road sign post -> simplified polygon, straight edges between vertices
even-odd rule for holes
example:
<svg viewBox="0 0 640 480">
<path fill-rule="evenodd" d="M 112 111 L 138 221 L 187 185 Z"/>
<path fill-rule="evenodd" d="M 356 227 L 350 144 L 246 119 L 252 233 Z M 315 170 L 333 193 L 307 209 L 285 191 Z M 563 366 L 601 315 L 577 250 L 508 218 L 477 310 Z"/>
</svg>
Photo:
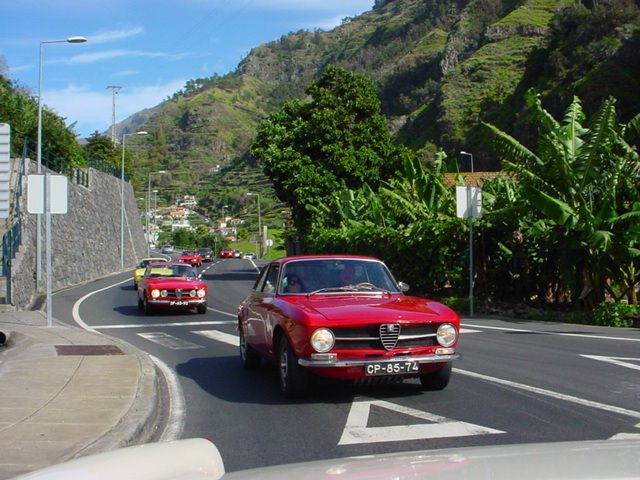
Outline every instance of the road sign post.
<svg viewBox="0 0 640 480">
<path fill-rule="evenodd" d="M 464 186 L 456 186 L 457 214 L 457 218 L 469 218 L 469 315 L 473 317 L 473 282 L 474 278 L 473 265 L 473 218 L 482 218 L 482 190 L 480 187 Z"/>
</svg>

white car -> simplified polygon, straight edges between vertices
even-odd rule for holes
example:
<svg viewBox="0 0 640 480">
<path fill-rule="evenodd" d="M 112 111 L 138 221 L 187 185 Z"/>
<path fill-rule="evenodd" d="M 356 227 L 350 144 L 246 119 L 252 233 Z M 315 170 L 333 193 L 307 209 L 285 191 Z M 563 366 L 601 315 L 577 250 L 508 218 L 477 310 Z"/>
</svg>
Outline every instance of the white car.
<svg viewBox="0 0 640 480">
<path fill-rule="evenodd" d="M 18 477 L 13 480 L 49 480 L 54 479 L 77 480 L 91 479 L 96 480 L 126 479 L 147 480 L 269 480 L 289 479 L 322 480 L 330 478 L 380 480 L 389 479 L 434 480 L 549 480 L 553 479 L 574 480 L 627 480 L 640 478 L 640 439 L 602 440 L 480 446 L 371 455 L 281 465 L 233 472 L 226 475 L 221 455 L 213 443 L 202 438 L 193 438 L 164 443 L 140 445 L 77 459 Z"/>
<path fill-rule="evenodd" d="M 248 259 L 252 260 L 256 259 L 256 254 L 251 252 L 247 252 L 249 253 L 244 253 L 242 256 L 243 259 Z"/>
</svg>

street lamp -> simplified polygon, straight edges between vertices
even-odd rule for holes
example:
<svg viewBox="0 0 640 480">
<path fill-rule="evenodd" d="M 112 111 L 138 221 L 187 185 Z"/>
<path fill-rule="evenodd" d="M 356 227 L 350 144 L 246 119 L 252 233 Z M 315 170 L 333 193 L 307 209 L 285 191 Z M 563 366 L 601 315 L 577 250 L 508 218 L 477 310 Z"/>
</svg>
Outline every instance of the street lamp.
<svg viewBox="0 0 640 480">
<path fill-rule="evenodd" d="M 148 177 L 147 203 L 146 223 L 147 243 L 147 256 L 151 256 L 150 249 L 150 225 L 149 221 L 150 213 L 151 191 L 151 179 L 152 175 L 157 174 L 161 175 L 167 172 L 164 170 L 159 170 L 154 172 L 149 172 Z"/>
<path fill-rule="evenodd" d="M 463 151 L 461 151 L 460 154 L 463 155 L 468 155 L 470 158 L 470 162 L 471 170 L 472 174 L 474 171 L 473 154 Z"/>
<path fill-rule="evenodd" d="M 124 269 L 124 219 L 125 215 L 124 200 L 124 182 L 125 160 L 125 140 L 127 136 L 132 135 L 148 135 L 148 132 L 144 131 L 139 131 L 134 133 L 126 133 L 122 135 L 122 150 L 121 173 L 121 227 L 120 250 L 120 257 L 121 271 L 125 270 Z"/>
<path fill-rule="evenodd" d="M 258 255 L 261 259 L 262 255 L 262 247 L 263 249 L 262 240 L 261 215 L 260 200 L 260 193 L 249 192 L 245 195 L 250 196 L 257 196 L 258 216 L 258 225 L 259 233 L 258 237 L 259 243 L 259 250 Z"/>
<path fill-rule="evenodd" d="M 86 38 L 81 36 L 73 36 L 62 40 L 48 40 L 39 42 L 39 59 L 38 82 L 38 109 L 37 132 L 37 173 L 41 175 L 42 169 L 42 109 L 43 105 L 42 100 L 43 54 L 43 48 L 44 44 L 61 43 L 82 43 L 86 42 Z M 42 237 L 41 214 L 37 214 L 37 218 L 36 264 L 36 286 L 40 287 L 42 272 Z"/>
</svg>

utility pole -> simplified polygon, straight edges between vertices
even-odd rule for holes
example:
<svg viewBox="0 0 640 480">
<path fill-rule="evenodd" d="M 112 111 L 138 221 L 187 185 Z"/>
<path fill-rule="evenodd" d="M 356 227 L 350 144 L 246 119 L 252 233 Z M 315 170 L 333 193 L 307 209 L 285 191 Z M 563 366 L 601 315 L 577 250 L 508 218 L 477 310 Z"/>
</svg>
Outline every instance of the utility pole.
<svg viewBox="0 0 640 480">
<path fill-rule="evenodd" d="M 116 113 L 115 115 L 115 95 L 117 94 L 118 90 L 122 88 L 123 87 L 119 86 L 112 85 L 105 88 L 110 89 L 108 88 L 112 89 L 112 115 L 111 138 L 112 142 L 115 146 L 116 139 L 115 124 Z"/>
</svg>

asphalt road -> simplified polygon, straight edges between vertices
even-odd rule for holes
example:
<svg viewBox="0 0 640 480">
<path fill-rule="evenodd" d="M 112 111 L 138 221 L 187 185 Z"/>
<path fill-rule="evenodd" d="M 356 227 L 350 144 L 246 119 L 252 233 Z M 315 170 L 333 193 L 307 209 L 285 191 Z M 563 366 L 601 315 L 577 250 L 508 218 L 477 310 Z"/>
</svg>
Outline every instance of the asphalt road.
<svg viewBox="0 0 640 480">
<path fill-rule="evenodd" d="M 236 259 L 205 264 L 201 270 L 211 290 L 207 314 L 181 313 L 145 317 L 138 307 L 129 272 L 56 293 L 53 298 L 53 314 L 57 319 L 81 324 L 122 339 L 148 352 L 167 373 L 175 413 L 168 421 L 164 439 L 198 437 L 211 438 L 221 452 L 228 471 L 286 463 L 358 455 L 461 446 L 612 438 L 618 436 L 640 436 L 640 331 L 540 322 L 507 321 L 477 317 L 464 319 L 460 350 L 464 358 L 455 364 L 451 383 L 443 392 L 422 392 L 416 381 L 377 387 L 356 387 L 320 381 L 305 400 L 291 402 L 280 397 L 275 366 L 264 366 L 256 372 L 243 371 L 238 355 L 236 321 L 237 305 L 251 288 L 258 272 L 254 263 Z"/>
</svg>

